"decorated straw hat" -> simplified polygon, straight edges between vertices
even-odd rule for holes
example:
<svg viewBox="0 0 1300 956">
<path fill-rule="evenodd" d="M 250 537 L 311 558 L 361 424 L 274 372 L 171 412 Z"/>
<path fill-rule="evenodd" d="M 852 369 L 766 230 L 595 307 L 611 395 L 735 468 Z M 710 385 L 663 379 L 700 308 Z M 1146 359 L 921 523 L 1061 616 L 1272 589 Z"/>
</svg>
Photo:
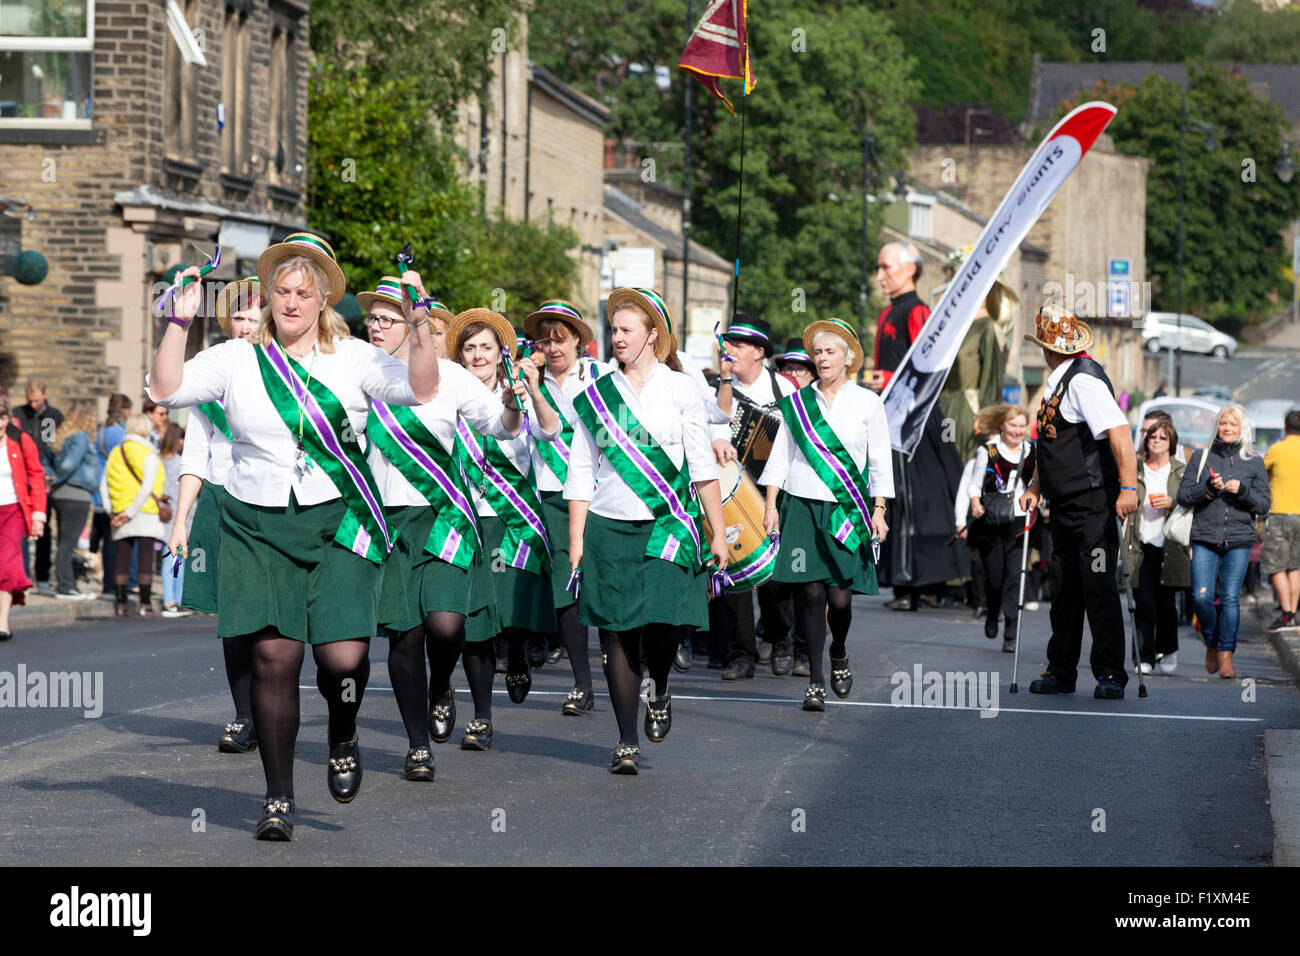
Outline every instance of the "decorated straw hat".
<svg viewBox="0 0 1300 956">
<path fill-rule="evenodd" d="M 538 310 L 528 315 L 524 321 L 524 327 L 530 337 L 535 340 L 544 338 L 540 328 L 541 321 L 547 319 L 555 319 L 563 322 L 571 328 L 578 339 L 577 349 L 581 353 L 595 337 L 593 331 L 576 306 L 565 300 L 554 299 L 542 303 Z"/>
<path fill-rule="evenodd" d="M 330 306 L 337 304 L 346 291 L 346 281 L 332 248 L 324 239 L 306 232 L 293 234 L 262 252 L 258 259 L 257 273 L 263 287 L 269 286 L 271 277 L 280 261 L 298 256 L 304 256 L 318 265 L 325 274 L 327 283 L 326 304 Z"/>
<path fill-rule="evenodd" d="M 778 366 L 785 363 L 798 363 L 806 366 L 814 372 L 816 367 L 810 355 L 804 348 L 803 340 L 799 338 L 789 338 L 786 344 L 785 351 L 775 356 L 775 361 Z"/>
<path fill-rule="evenodd" d="M 456 315 L 449 325 L 446 336 L 448 352 L 454 362 L 461 362 L 460 355 L 464 330 L 473 323 L 480 322 L 487 324 L 496 334 L 503 350 L 513 356 L 517 343 L 516 333 L 508 321 L 500 314 L 484 308 L 473 308 Z"/>
<path fill-rule="evenodd" d="M 656 360 L 663 363 L 671 352 L 671 321 L 667 307 L 657 292 L 645 289 L 619 288 L 610 293 L 607 304 L 607 313 L 611 319 L 621 309 L 631 307 L 645 312 L 651 319 L 658 336 L 655 349 Z"/>
<path fill-rule="evenodd" d="M 843 338 L 847 350 L 852 350 L 853 358 L 847 367 L 847 373 L 852 376 L 861 367 L 864 357 L 864 351 L 856 331 L 842 319 L 832 317 L 822 320 L 814 321 L 805 328 L 803 335 L 803 343 L 805 351 L 810 358 L 814 353 L 814 338 L 818 332 L 826 331 Z"/>
<path fill-rule="evenodd" d="M 1077 355 L 1087 350 L 1095 342 L 1091 328 L 1068 311 L 1057 297 L 1053 296 L 1044 303 L 1036 317 L 1036 335 L 1024 335 L 1025 341 L 1033 342 L 1050 351 L 1064 355 Z"/>
<path fill-rule="evenodd" d="M 733 316 L 726 331 L 722 333 L 722 339 L 747 343 L 763 349 L 765 356 L 771 357 L 774 351 L 770 338 L 770 323 L 755 316 L 737 312 Z"/>
<path fill-rule="evenodd" d="M 260 281 L 256 275 L 227 283 L 222 289 L 217 298 L 216 305 L 217 320 L 224 334 L 228 337 L 233 337 L 231 321 L 232 312 L 237 313 L 248 305 L 240 305 L 256 295 L 260 300 L 261 290 Z"/>
<path fill-rule="evenodd" d="M 400 277 L 385 276 L 380 279 L 374 292 L 366 291 L 358 293 L 356 297 L 363 310 L 369 312 L 374 302 L 384 302 L 401 309 L 403 305 L 403 293 Z M 429 307 L 428 319 L 431 325 L 433 318 L 440 318 L 449 325 L 456 316 L 439 300 L 434 298 Z"/>
</svg>

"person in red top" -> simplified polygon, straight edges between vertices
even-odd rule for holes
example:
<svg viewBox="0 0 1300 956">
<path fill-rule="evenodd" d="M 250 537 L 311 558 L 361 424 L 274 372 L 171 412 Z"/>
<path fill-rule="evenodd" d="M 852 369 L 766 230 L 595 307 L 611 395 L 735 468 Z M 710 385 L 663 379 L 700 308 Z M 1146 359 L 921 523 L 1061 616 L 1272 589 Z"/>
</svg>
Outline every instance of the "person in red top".
<svg viewBox="0 0 1300 956">
<path fill-rule="evenodd" d="M 46 498 L 45 475 L 40 463 L 38 449 L 30 436 L 12 422 L 10 409 L 7 403 L 0 401 L 0 641 L 11 640 L 10 609 L 12 605 L 25 603 L 25 591 L 32 585 L 24 570 L 21 550 L 26 538 L 39 538 L 44 531 L 46 519 Z"/>
<path fill-rule="evenodd" d="M 879 393 L 887 384 L 930 314 L 930 309 L 920 298 L 916 290 L 916 282 L 921 276 L 922 261 L 919 251 L 911 243 L 891 242 L 880 249 L 876 274 L 881 290 L 890 297 L 891 304 L 879 313 L 875 341 L 875 358 L 872 376 L 872 388 Z"/>
</svg>

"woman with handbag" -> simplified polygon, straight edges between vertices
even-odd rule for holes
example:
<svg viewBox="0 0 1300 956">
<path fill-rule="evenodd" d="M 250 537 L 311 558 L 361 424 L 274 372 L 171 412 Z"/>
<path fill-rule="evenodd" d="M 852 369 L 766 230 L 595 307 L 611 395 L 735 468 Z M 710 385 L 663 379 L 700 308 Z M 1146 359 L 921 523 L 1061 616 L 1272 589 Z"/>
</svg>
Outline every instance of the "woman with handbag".
<svg viewBox="0 0 1300 956">
<path fill-rule="evenodd" d="M 1239 619 L 1239 594 L 1256 536 L 1255 515 L 1268 512 L 1271 499 L 1267 474 L 1262 458 L 1253 452 L 1253 427 L 1242 405 L 1233 402 L 1219 410 L 1211 447 L 1197 452 L 1189 462 L 1177 494 L 1177 503 L 1194 509 L 1189 539 L 1192 551 L 1192 584 L 1194 605 L 1206 648 L 1206 671 L 1228 679 L 1236 676 L 1233 662 Z M 1215 606 L 1217 579 L 1219 607 Z"/>
<path fill-rule="evenodd" d="M 1187 544 L 1177 541 L 1166 532 L 1166 523 L 1187 466 L 1171 457 L 1171 452 L 1178 447 L 1177 431 L 1170 419 L 1154 421 L 1142 438 L 1141 456 L 1137 464 L 1137 485 L 1140 504 L 1139 514 L 1125 520 L 1125 548 L 1130 580 L 1135 582 L 1136 624 L 1139 638 L 1140 672 L 1150 674 L 1158 662 L 1162 673 L 1171 673 L 1176 669 L 1178 648 L 1176 594 L 1191 583 Z"/>
<path fill-rule="evenodd" d="M 95 411 L 91 402 L 79 400 L 74 402 L 56 431 L 53 446 L 53 480 L 49 494 L 49 503 L 58 520 L 56 571 L 56 597 L 65 600 L 93 600 L 95 596 L 77 589 L 73 560 L 81 533 L 85 527 L 93 497 L 99 486 L 99 462 L 91 435 L 96 429 Z"/>
<path fill-rule="evenodd" d="M 1003 651 L 1014 652 L 1016 639 L 1015 622 L 1019 589 L 1018 572 L 1026 512 L 1018 503 L 1034 470 L 1035 452 L 1032 442 L 1027 439 L 1029 414 L 1017 405 L 999 405 L 983 409 L 976 416 L 975 432 L 999 436 L 978 449 L 971 478 L 966 488 L 970 501 L 970 530 L 985 570 L 987 613 L 984 629 L 986 638 L 997 639 L 1000 613 L 1005 620 Z"/>
<path fill-rule="evenodd" d="M 172 507 L 163 500 L 165 475 L 158 455 L 149 439 L 154 424 L 145 414 L 136 413 L 127 418 L 125 441 L 110 453 L 100 486 L 100 495 L 111 514 L 112 537 L 115 544 L 113 575 L 116 601 L 116 617 L 126 617 L 129 569 L 132 555 L 138 546 L 139 615 L 143 617 L 158 617 L 151 601 L 154 542 L 165 538 L 164 522 L 172 517 Z"/>
<path fill-rule="evenodd" d="M 7 402 L 0 398 L 0 641 L 11 640 L 10 609 L 13 604 L 25 604 L 25 591 L 32 586 L 23 566 L 22 551 L 26 539 L 36 539 L 41 536 L 46 522 L 46 494 L 44 473 L 39 461 L 39 451 L 31 437 L 13 422 Z"/>
</svg>

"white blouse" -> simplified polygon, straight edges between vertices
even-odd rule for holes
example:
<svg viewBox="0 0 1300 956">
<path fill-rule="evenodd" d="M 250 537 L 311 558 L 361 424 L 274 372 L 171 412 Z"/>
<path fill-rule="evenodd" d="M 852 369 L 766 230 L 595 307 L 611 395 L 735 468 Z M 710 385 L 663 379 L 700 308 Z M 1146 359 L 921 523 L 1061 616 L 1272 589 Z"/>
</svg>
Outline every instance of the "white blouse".
<svg viewBox="0 0 1300 956">
<path fill-rule="evenodd" d="M 680 470 L 685 462 L 690 482 L 715 480 L 718 476 L 703 404 L 695 383 L 686 374 L 674 372 L 661 363 L 655 365 L 639 396 L 620 370 L 610 373 L 628 409 Z M 565 499 L 589 501 L 591 511 L 605 517 L 624 520 L 648 520 L 654 517 L 650 508 L 623 480 L 598 446 L 594 437 L 582 421 L 575 416 L 575 432 L 567 482 L 564 491 Z"/>
<path fill-rule="evenodd" d="M 232 466 L 227 477 L 226 490 L 241 502 L 266 507 L 287 507 L 291 492 L 301 505 L 319 504 L 341 496 L 319 462 L 303 475 L 296 474 L 297 432 L 284 423 L 265 389 L 254 346 L 249 340 L 229 340 L 204 350 L 185 363 L 182 382 L 174 394 L 161 399 L 145 388 L 152 399 L 167 408 L 186 407 L 224 397 L 227 420 L 235 437 Z M 407 365 L 365 342 L 352 337 L 335 339 L 335 351 L 328 354 L 315 350 L 299 363 L 317 381 L 328 388 L 344 408 L 352 431 L 364 447 L 364 430 L 372 396 L 393 405 L 413 406 L 418 403 L 409 383 Z"/>
<path fill-rule="evenodd" d="M 557 383 L 549 367 L 542 367 L 542 376 L 564 419 L 576 429 L 576 415 L 573 408 L 573 401 L 579 393 L 591 384 L 596 378 L 609 372 L 612 366 L 581 356 L 577 364 L 568 371 L 562 383 Z M 539 453 L 534 449 L 533 458 L 540 490 L 546 492 L 563 491 L 563 484 L 546 464 Z M 583 374 L 579 377 L 579 364 Z"/>
<path fill-rule="evenodd" d="M 0 507 L 18 503 L 16 487 L 13 478 L 12 466 L 8 455 L 7 441 L 12 439 L 6 439 L 6 443 L 0 445 Z"/>
<path fill-rule="evenodd" d="M 193 475 L 217 485 L 224 486 L 233 463 L 233 444 L 224 434 L 220 432 L 206 415 L 194 407 L 190 413 L 181 460 L 181 475 Z"/>
<path fill-rule="evenodd" d="M 1024 517 L 1026 513 L 1018 502 L 1027 490 L 1018 464 L 1022 453 L 1027 457 L 1032 450 L 1032 446 L 1023 440 L 1018 448 L 1013 451 L 999 438 L 997 444 L 999 454 L 1005 460 L 1013 463 L 1008 477 L 1014 476 L 1014 496 L 1013 511 L 1015 516 Z M 982 444 L 977 451 L 972 472 L 966 479 L 963 486 L 968 507 L 970 498 L 979 497 L 986 508 L 988 503 L 983 501 L 983 487 L 989 464 L 987 444 Z M 1009 490 L 1005 485 L 1003 490 Z"/>
<path fill-rule="evenodd" d="M 491 391 L 471 373 L 458 363 L 445 359 L 439 359 L 439 387 L 434 401 L 414 407 L 415 415 L 449 453 L 453 451 L 457 419 L 463 417 L 481 433 L 505 441 L 514 438 L 501 422 L 501 415 L 504 409 L 499 393 Z M 427 506 L 428 502 L 396 467 L 372 444 L 368 453 L 368 460 L 385 506 Z"/>
<path fill-rule="evenodd" d="M 869 494 L 874 497 L 893 498 L 894 492 L 890 433 L 882 401 L 876 393 L 848 380 L 840 387 L 829 407 L 821 391 L 820 380 L 811 385 L 822 414 L 859 469 L 863 471 L 869 482 Z M 779 486 L 792 495 L 815 500 L 836 501 L 835 496 L 813 469 L 796 443 L 788 423 L 781 428 L 759 482 L 762 486 Z"/>
<path fill-rule="evenodd" d="M 532 445 L 538 441 L 553 441 L 559 433 L 558 422 L 556 431 L 548 433 L 541 430 L 531 398 L 526 394 L 523 398 L 527 419 L 518 437 L 512 437 L 507 433 L 503 440 L 498 436 L 500 447 L 520 475 L 528 475 Z M 492 517 L 498 513 L 482 494 L 477 486 L 471 485 L 471 492 L 478 514 L 482 517 Z"/>
</svg>

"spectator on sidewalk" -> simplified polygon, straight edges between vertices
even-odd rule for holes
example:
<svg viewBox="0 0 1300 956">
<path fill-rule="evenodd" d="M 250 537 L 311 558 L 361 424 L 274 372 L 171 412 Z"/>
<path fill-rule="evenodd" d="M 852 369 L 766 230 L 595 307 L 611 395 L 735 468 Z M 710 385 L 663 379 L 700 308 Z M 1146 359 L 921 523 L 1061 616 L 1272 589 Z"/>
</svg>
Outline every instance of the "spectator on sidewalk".
<svg viewBox="0 0 1300 956">
<path fill-rule="evenodd" d="M 1271 505 L 1266 522 L 1261 555 L 1261 572 L 1269 576 L 1280 607 L 1280 615 L 1266 629 L 1271 632 L 1297 626 L 1297 603 L 1300 598 L 1300 409 L 1291 409 L 1284 419 L 1285 438 L 1270 447 L 1263 460 L 1269 479 Z"/>
<path fill-rule="evenodd" d="M 58 536 L 56 556 L 56 597 L 66 600 L 94 599 L 94 595 L 77 589 L 73 561 L 78 541 L 85 526 L 99 478 L 99 466 L 91 435 L 95 428 L 94 406 L 88 401 L 75 401 L 56 433 L 53 445 L 53 470 L 49 499 L 51 508 L 58 521 Z"/>
<path fill-rule="evenodd" d="M 138 547 L 139 615 L 156 618 L 157 613 L 152 605 L 151 592 L 155 543 L 165 536 L 160 514 L 165 476 L 158 453 L 154 451 L 148 437 L 152 429 L 149 417 L 139 413 L 129 416 L 126 425 L 126 440 L 111 453 L 100 487 L 101 498 L 106 501 L 111 512 L 112 535 L 117 546 L 113 571 L 117 616 L 126 617 L 130 559 Z"/>
<path fill-rule="evenodd" d="M 43 379 L 33 377 L 28 380 L 26 387 L 27 403 L 13 411 L 14 422 L 33 439 L 39 454 L 39 462 L 47 477 L 47 494 L 49 490 L 48 476 L 53 472 L 52 445 L 57 428 L 63 421 L 62 412 L 47 403 L 47 386 Z M 29 572 L 33 570 L 39 593 L 49 596 L 52 592 L 50 584 L 51 544 L 49 524 L 45 523 L 43 532 L 35 542 L 34 566 L 26 547 L 23 554 L 24 568 Z"/>
<path fill-rule="evenodd" d="M 164 500 L 175 502 L 179 500 L 179 483 L 182 470 L 182 455 L 185 439 L 185 430 L 173 422 L 168 427 L 160 453 L 165 472 L 164 491 Z M 170 552 L 164 548 L 164 558 L 162 568 L 163 603 L 162 616 L 170 619 L 188 616 L 193 612 L 181 606 L 183 587 L 185 576 L 185 561 L 175 563 Z M 173 512 L 172 520 L 164 521 L 164 543 L 171 540 L 175 517 Z M 192 521 L 192 509 L 186 517 L 187 538 Z M 174 575 L 172 569 L 173 563 L 177 566 Z"/>
<path fill-rule="evenodd" d="M 109 504 L 100 498 L 99 489 L 110 452 L 122 443 L 125 437 L 124 425 L 133 407 L 130 398 L 123 394 L 116 393 L 110 396 L 105 424 L 95 434 L 95 446 L 99 467 L 95 492 L 92 502 L 95 511 L 91 534 L 91 552 L 102 550 L 102 598 L 111 600 L 115 598 L 112 582 L 112 571 L 114 563 L 115 547 L 111 532 Z"/>
<path fill-rule="evenodd" d="M 156 452 L 160 450 L 168 428 L 171 423 L 168 410 L 151 400 L 146 398 L 143 405 L 143 411 L 150 421 L 152 427 L 150 433 L 147 437 Z"/>
<path fill-rule="evenodd" d="M 0 403 L 0 642 L 12 639 L 10 611 L 12 604 L 25 604 L 25 591 L 32 585 L 23 567 L 21 553 L 24 539 L 39 537 L 44 530 L 46 502 L 45 477 L 40 465 L 38 448 L 32 438 L 13 422 L 8 403 Z"/>
</svg>

